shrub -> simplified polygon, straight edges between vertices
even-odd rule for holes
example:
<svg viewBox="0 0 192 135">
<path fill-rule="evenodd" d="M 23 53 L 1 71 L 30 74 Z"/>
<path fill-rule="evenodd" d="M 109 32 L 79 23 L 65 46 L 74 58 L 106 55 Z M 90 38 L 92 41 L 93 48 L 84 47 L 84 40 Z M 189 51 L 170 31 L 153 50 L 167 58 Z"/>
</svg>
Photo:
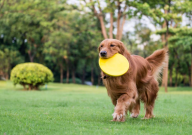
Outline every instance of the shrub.
<svg viewBox="0 0 192 135">
<path fill-rule="evenodd" d="M 38 89 L 40 85 L 44 85 L 46 83 L 53 81 L 53 74 L 50 69 L 40 64 L 36 63 L 22 63 L 24 64 L 19 64 L 12 69 L 11 74 L 11 80 L 13 81 L 14 85 L 19 84 L 23 85 L 24 89 L 30 89 L 28 90 L 34 89 Z M 28 87 L 28 88 L 26 87 L 27 85 Z"/>
</svg>

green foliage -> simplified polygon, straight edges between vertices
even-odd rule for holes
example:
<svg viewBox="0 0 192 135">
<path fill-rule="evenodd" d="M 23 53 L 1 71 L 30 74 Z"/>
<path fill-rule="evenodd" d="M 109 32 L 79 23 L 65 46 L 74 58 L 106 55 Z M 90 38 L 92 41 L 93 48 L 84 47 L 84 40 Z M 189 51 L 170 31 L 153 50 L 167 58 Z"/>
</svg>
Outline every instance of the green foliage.
<svg viewBox="0 0 192 135">
<path fill-rule="evenodd" d="M 82 83 L 81 80 L 82 79 L 76 78 L 75 79 L 75 83 L 77 84 L 81 84 Z M 71 77 L 68 81 L 68 83 L 73 83 L 73 79 Z M 63 82 L 66 83 L 67 83 L 66 79 L 63 79 Z"/>
<path fill-rule="evenodd" d="M 169 32 L 168 33 L 172 35 L 176 34 L 178 31 L 178 29 L 177 28 L 169 27 Z M 156 31 L 155 33 L 161 35 L 166 34 L 167 29 L 166 28 L 162 28 L 162 29 Z"/>
<path fill-rule="evenodd" d="M 19 52 L 16 50 L 10 49 L 12 48 L 7 48 L 3 45 L 1 45 L 0 50 L 0 73 L 1 71 L 4 75 L 5 74 L 6 79 L 8 79 L 8 75 L 11 69 L 11 64 L 15 64 L 23 62 L 23 58 L 21 57 L 20 56 Z"/>
<path fill-rule="evenodd" d="M 181 79 L 184 80 L 184 83 L 189 82 L 189 79 L 187 78 L 191 78 L 190 74 L 192 71 L 191 72 L 190 67 L 192 64 L 191 62 L 192 58 L 192 30 L 191 28 L 183 27 L 181 28 L 176 28 L 174 33 L 172 34 L 174 35 L 169 38 L 169 59 L 169 66 L 171 71 L 172 69 L 173 73 L 173 83 L 179 83 L 179 80 L 181 83 Z M 187 77 L 185 76 L 188 75 Z M 174 71 L 175 70 L 177 71 Z M 177 73 L 174 73 L 175 72 Z M 177 75 L 174 75 L 175 74 Z"/>
<path fill-rule="evenodd" d="M 13 81 L 14 85 L 19 84 L 23 85 L 25 88 L 25 85 L 28 85 L 29 87 L 29 89 L 38 89 L 39 86 L 49 82 L 53 81 L 53 75 L 51 71 L 46 67 L 40 64 L 36 63 L 22 63 L 24 64 L 20 64 L 13 68 L 11 72 L 11 80 Z"/>
<path fill-rule="evenodd" d="M 70 4 L 65 0 L 51 0 L 47 1 L 33 0 L 4 0 L 0 2 L 0 75 L 9 80 L 9 75 L 12 68 L 17 64 L 30 61 L 32 62 L 41 63 L 49 67 L 54 72 L 55 80 L 63 82 L 63 78 L 67 77 L 70 82 L 72 77 L 74 82 L 78 82 L 75 78 L 81 78 L 82 81 L 88 79 L 96 82 L 100 76 L 100 70 L 98 64 L 98 55 L 97 48 L 100 42 L 103 40 L 100 23 L 94 15 L 92 6 L 95 5 L 97 11 L 99 16 L 103 16 L 106 28 L 106 32 L 109 33 L 110 21 L 109 14 L 113 13 L 113 33 L 114 35 L 117 29 L 118 9 L 123 13 L 120 17 L 123 23 L 123 16 L 125 15 L 126 19 L 126 23 L 133 19 L 139 20 L 147 17 L 155 26 L 164 28 L 155 33 L 163 36 L 166 32 L 165 26 L 163 27 L 165 20 L 169 21 L 169 25 L 176 25 L 177 28 L 169 28 L 169 34 L 174 35 L 170 40 L 169 46 L 170 50 L 170 56 L 169 65 L 172 66 L 183 76 L 190 73 L 188 69 L 190 65 L 190 58 L 189 54 L 191 43 L 191 34 L 185 35 L 188 31 L 189 27 L 179 31 L 181 16 L 186 16 L 189 21 L 186 25 L 191 27 L 192 25 L 192 19 L 191 0 L 185 0 L 181 1 L 175 0 L 171 0 L 170 4 L 168 0 L 163 1 L 161 0 L 150 1 L 146 0 L 139 0 L 135 1 L 131 0 L 80 0 L 80 5 Z M 146 57 L 151 54 L 154 50 L 161 48 L 163 43 L 159 40 L 154 42 L 150 37 L 153 32 L 146 26 L 136 26 L 134 33 L 124 33 L 123 37 L 123 41 L 130 52 Z M 176 56 L 176 52 L 182 54 L 182 56 Z M 144 46 L 144 49 L 140 49 L 139 45 Z M 121 2 L 120 7 L 118 7 L 118 2 Z"/>
<path fill-rule="evenodd" d="M 172 83 L 173 87 L 175 84 L 176 86 L 183 83 L 182 82 L 185 78 L 185 83 L 189 82 L 189 78 L 187 75 L 186 77 L 184 76 L 180 73 L 176 73 L 176 70 L 177 69 L 173 68 L 172 75 L 173 81 L 172 79 Z M 170 73 L 169 71 L 169 75 L 170 77 Z M 185 85 L 184 83 L 183 85 Z M 170 83 L 170 82 L 169 81 L 169 83 Z"/>
</svg>

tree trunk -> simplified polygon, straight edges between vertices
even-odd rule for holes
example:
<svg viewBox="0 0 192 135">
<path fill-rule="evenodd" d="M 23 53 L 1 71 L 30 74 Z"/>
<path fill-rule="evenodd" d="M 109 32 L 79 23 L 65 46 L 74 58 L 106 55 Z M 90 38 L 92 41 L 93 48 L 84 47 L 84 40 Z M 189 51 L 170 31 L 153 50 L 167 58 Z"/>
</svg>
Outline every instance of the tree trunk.
<svg viewBox="0 0 192 135">
<path fill-rule="evenodd" d="M 8 80 L 9 80 L 9 74 L 7 72 L 5 75 L 5 79 Z"/>
<path fill-rule="evenodd" d="M 9 80 L 10 67 L 11 64 L 9 62 L 7 67 L 4 67 L 4 69 L 6 69 L 5 72 L 6 70 L 5 75 L 5 79 L 8 80 Z"/>
<path fill-rule="evenodd" d="M 20 84 L 23 86 L 24 90 L 28 90 L 27 89 L 25 84 Z"/>
<path fill-rule="evenodd" d="M 69 83 L 69 68 L 67 63 L 67 67 L 66 76 L 66 83 Z"/>
<path fill-rule="evenodd" d="M 91 78 L 92 86 L 94 83 L 94 69 L 95 68 L 91 67 Z"/>
<path fill-rule="evenodd" d="M 105 26 L 104 22 L 103 17 L 102 15 L 99 15 L 99 19 L 101 27 L 102 33 L 104 38 L 107 39 L 108 38 Z"/>
<path fill-rule="evenodd" d="M 167 61 L 165 63 L 165 67 L 163 69 L 162 84 L 162 85 L 160 86 L 165 87 L 165 92 L 169 92 L 167 91 L 168 79 L 168 69 L 169 61 L 167 58 Z M 166 48 L 166 47 L 165 46 L 165 48 Z"/>
<path fill-rule="evenodd" d="M 169 60 L 167 60 L 166 65 L 164 69 L 165 70 L 163 76 L 164 83 L 165 91 L 166 92 L 167 92 L 168 78 L 168 64 Z M 169 30 L 168 21 L 167 22 L 167 30 L 165 38 L 166 39 L 165 48 L 168 48 L 168 34 Z"/>
<path fill-rule="evenodd" d="M 120 30 L 119 35 L 119 40 L 123 39 L 122 38 L 123 33 L 123 29 L 126 19 L 126 15 L 123 15 L 123 19 Z"/>
<path fill-rule="evenodd" d="M 165 68 L 166 70 L 165 69 L 164 80 L 165 78 L 164 82 L 165 92 L 168 92 L 167 88 L 168 82 L 168 64 L 169 60 L 168 62 L 167 60 Z"/>
<path fill-rule="evenodd" d="M 109 36 L 110 39 L 113 39 L 113 12 L 111 12 L 110 15 L 110 23 Z"/>
<path fill-rule="evenodd" d="M 102 33 L 104 38 L 107 39 L 108 38 L 105 26 L 102 12 L 100 5 L 100 2 L 99 5 L 99 9 L 100 13 L 98 13 L 94 5 L 95 4 L 92 5 L 92 9 L 95 16 L 99 19 L 101 27 Z M 89 1 L 92 3 L 94 3 L 92 0 Z M 99 2 L 99 1 L 98 0 L 98 2 Z M 86 2 L 85 1 L 85 3 L 86 3 Z"/>
<path fill-rule="evenodd" d="M 123 39 L 122 38 L 124 25 L 126 20 L 126 14 L 125 13 L 127 6 L 124 7 L 124 12 L 122 13 L 124 13 L 122 22 L 121 27 L 119 33 L 119 40 Z"/>
<path fill-rule="evenodd" d="M 39 90 L 39 85 L 36 85 L 32 88 L 35 90 Z"/>
<path fill-rule="evenodd" d="M 30 62 L 34 62 L 34 56 L 36 55 L 32 55 L 31 50 L 28 50 L 28 54 L 30 59 Z"/>
<path fill-rule="evenodd" d="M 178 79 L 177 80 L 178 72 L 178 68 L 176 68 L 176 76 L 175 83 L 175 87 L 177 87 L 178 81 L 177 83 Z"/>
<path fill-rule="evenodd" d="M 190 82 L 190 87 L 192 87 L 192 45 L 190 46 L 191 48 L 191 67 L 190 65 L 191 72 L 190 70 L 191 74 L 191 75 L 190 79 L 191 77 Z"/>
<path fill-rule="evenodd" d="M 162 78 L 162 82 L 161 86 L 164 87 L 165 85 L 165 78 L 166 68 L 164 68 L 163 71 Z M 165 44 L 165 39 L 166 41 L 165 37 L 165 34 L 162 34 L 161 37 L 162 43 Z M 166 27 L 166 22 L 165 20 L 162 26 L 162 29 Z M 164 10 L 165 13 L 167 13 L 167 10 Z"/>
<path fill-rule="evenodd" d="M 162 33 L 161 38 L 162 42 L 165 43 L 165 35 L 163 34 Z M 166 27 L 166 22 L 165 20 L 162 26 L 162 29 Z M 165 10 L 165 13 L 167 13 L 167 10 Z"/>
<path fill-rule="evenodd" d="M 170 86 L 172 86 L 172 75 L 173 65 L 170 70 Z"/>
<path fill-rule="evenodd" d="M 165 89 L 165 92 L 167 92 L 168 78 L 168 62 L 169 62 L 167 59 L 166 66 L 164 69 L 165 70 L 163 76 L 164 85 Z M 165 48 L 168 48 L 168 40 L 169 26 L 167 19 L 166 21 L 167 29 L 165 39 L 166 39 L 165 42 Z"/>
<path fill-rule="evenodd" d="M 101 79 L 100 74 L 98 77 L 98 87 L 100 85 Z"/>
<path fill-rule="evenodd" d="M 63 64 L 61 62 L 60 67 L 60 83 L 63 83 Z"/>
<path fill-rule="evenodd" d="M 72 77 L 73 83 L 76 83 L 75 79 L 76 77 L 75 76 L 76 70 L 77 69 L 73 68 L 72 73 Z"/>
<path fill-rule="evenodd" d="M 34 62 L 34 58 L 32 56 L 28 56 L 30 57 L 30 62 Z"/>
<path fill-rule="evenodd" d="M 85 82 L 85 74 L 86 66 L 86 62 L 83 68 L 83 71 L 82 78 L 81 79 L 83 85 Z"/>
<path fill-rule="evenodd" d="M 164 68 L 163 75 L 163 79 L 162 86 L 163 84 L 165 88 L 165 92 L 167 92 L 168 77 L 168 65 L 169 59 L 166 63 L 166 67 Z M 165 36 L 165 46 L 168 50 L 168 40 L 169 28 L 169 24 L 168 20 L 165 20 L 166 24 L 166 28 L 167 28 Z M 165 10 L 165 14 L 169 14 L 170 12 L 170 8 L 171 0 L 168 1 L 169 7 L 169 9 L 167 10 Z"/>
<path fill-rule="evenodd" d="M 66 60 L 66 83 L 69 83 L 69 61 L 66 57 L 65 62 Z"/>
<path fill-rule="evenodd" d="M 191 85 L 191 75 L 189 73 L 188 78 L 189 76 L 189 83 L 188 81 L 190 87 Z"/>
<path fill-rule="evenodd" d="M 121 12 L 121 8 L 120 4 L 121 4 L 118 0 L 118 7 L 117 5 L 118 11 L 117 24 L 117 30 L 116 39 L 118 39 L 119 41 L 120 35 L 120 26 Z"/>
<path fill-rule="evenodd" d="M 33 88 L 33 87 L 30 83 L 28 86 L 29 91 L 30 90 L 34 89 Z"/>
<path fill-rule="evenodd" d="M 183 75 L 183 86 L 185 86 L 186 82 L 186 75 Z"/>
<path fill-rule="evenodd" d="M 161 87 L 164 87 L 165 85 L 165 74 L 166 70 L 167 69 L 163 68 L 162 81 Z"/>
</svg>

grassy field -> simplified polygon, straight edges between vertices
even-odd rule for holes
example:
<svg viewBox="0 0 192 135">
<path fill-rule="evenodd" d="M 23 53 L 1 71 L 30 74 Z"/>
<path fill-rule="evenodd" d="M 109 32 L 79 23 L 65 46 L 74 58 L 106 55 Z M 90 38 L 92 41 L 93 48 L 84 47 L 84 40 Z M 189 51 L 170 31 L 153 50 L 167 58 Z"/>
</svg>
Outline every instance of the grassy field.
<svg viewBox="0 0 192 135">
<path fill-rule="evenodd" d="M 173 134 L 192 135 L 192 88 L 169 88 L 169 93 L 165 93 L 161 89 L 156 103 L 154 113 L 156 117 L 154 119 L 146 120 L 140 120 L 144 116 L 143 105 L 142 103 L 141 112 L 138 118 L 134 119 L 127 116 L 127 120 L 123 123 L 115 122 L 110 122 L 114 108 L 108 96 L 104 87 L 88 86 L 69 84 L 58 84 L 54 83 L 48 85 L 48 89 L 42 88 L 42 91 L 23 91 L 20 86 L 14 87 L 11 82 L 4 82 L 0 81 L 0 135 L 13 135 L 17 134 L 24 135 L 30 134 L 47 135 L 60 135 L 65 134 L 90 135 L 94 134 L 98 135 L 102 134 L 109 135 L 118 134 L 148 135 L 155 134 L 164 135 L 171 135 Z"/>
</svg>

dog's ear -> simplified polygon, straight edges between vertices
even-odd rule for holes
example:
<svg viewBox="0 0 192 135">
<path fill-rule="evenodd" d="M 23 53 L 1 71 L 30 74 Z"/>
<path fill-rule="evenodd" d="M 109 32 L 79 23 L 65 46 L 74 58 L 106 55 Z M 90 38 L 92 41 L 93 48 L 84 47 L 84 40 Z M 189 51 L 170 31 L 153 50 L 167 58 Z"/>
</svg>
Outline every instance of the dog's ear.
<svg viewBox="0 0 192 135">
<path fill-rule="evenodd" d="M 120 41 L 118 45 L 120 50 L 120 52 L 119 53 L 123 55 L 125 53 L 126 49 L 123 43 L 123 42 Z"/>
<path fill-rule="evenodd" d="M 98 51 L 99 53 L 100 51 L 100 46 L 99 44 Z"/>
</svg>

